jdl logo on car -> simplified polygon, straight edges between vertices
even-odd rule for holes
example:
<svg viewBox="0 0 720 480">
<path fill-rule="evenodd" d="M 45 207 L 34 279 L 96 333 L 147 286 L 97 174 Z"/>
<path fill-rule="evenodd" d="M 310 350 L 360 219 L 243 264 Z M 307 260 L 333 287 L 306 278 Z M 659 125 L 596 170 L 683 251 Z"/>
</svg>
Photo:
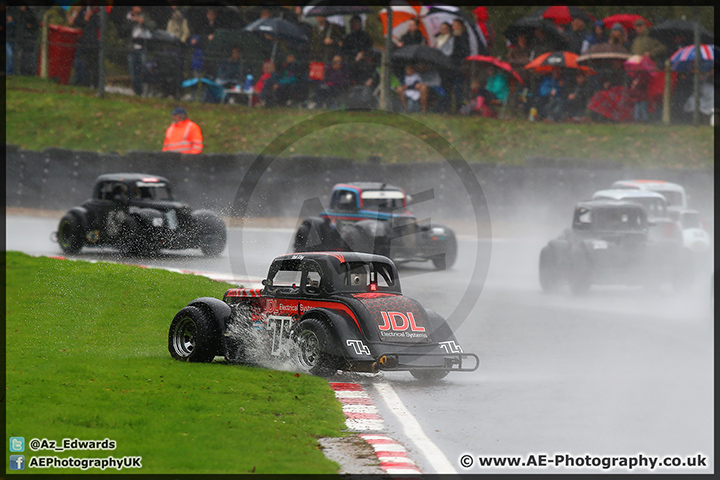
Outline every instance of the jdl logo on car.
<svg viewBox="0 0 720 480">
<path fill-rule="evenodd" d="M 400 312 L 383 312 L 381 314 L 384 323 L 378 327 L 380 331 L 386 331 L 391 329 L 394 331 L 406 331 L 409 327 L 411 331 L 418 332 L 425 332 L 425 327 L 417 326 L 412 312 L 408 312 L 404 314 Z"/>
</svg>

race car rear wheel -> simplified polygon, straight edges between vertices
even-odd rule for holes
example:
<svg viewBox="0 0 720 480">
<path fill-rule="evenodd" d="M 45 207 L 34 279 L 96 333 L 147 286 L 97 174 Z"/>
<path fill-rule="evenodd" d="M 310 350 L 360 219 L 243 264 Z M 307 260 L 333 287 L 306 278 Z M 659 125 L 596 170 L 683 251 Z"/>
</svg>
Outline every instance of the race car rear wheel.
<svg viewBox="0 0 720 480">
<path fill-rule="evenodd" d="M 171 323 L 168 338 L 168 347 L 171 354 L 174 359 L 192 362 L 211 362 L 218 351 L 219 339 L 217 324 L 209 313 L 195 306 L 187 306 L 178 312 Z"/>
<path fill-rule="evenodd" d="M 444 378 L 448 375 L 449 371 L 448 369 L 441 369 L 439 370 L 411 370 L 410 373 L 417 379 L 423 381 L 432 381 L 439 380 Z"/>
<path fill-rule="evenodd" d="M 198 245 L 202 252 L 207 256 L 217 256 L 224 250 L 227 240 L 227 231 L 224 222 L 216 215 L 209 211 L 197 211 L 192 213 L 196 224 Z"/>
<path fill-rule="evenodd" d="M 80 222 L 76 216 L 70 213 L 63 216 L 59 224 L 57 236 L 58 242 L 64 253 L 77 253 L 82 247 L 83 241 Z"/>
<path fill-rule="evenodd" d="M 326 324 L 315 318 L 305 318 L 298 326 L 297 333 L 295 339 L 296 346 L 295 353 L 295 358 L 297 363 L 301 369 L 310 374 L 323 377 L 327 377 L 333 375 L 337 370 L 337 360 L 329 353 L 333 340 L 332 334 Z"/>
</svg>

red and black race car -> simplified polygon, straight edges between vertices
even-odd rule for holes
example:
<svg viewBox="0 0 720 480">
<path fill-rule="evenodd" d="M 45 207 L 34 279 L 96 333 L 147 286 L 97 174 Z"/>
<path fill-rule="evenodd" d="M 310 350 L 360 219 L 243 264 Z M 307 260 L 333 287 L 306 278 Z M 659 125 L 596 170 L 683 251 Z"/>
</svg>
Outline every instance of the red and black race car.
<svg viewBox="0 0 720 480">
<path fill-rule="evenodd" d="M 338 370 L 369 372 L 384 370 L 405 370 L 422 380 L 441 379 L 451 371 L 475 371 L 480 363 L 476 354 L 464 352 L 444 318 L 402 294 L 396 267 L 390 259 L 379 255 L 349 252 L 315 252 L 280 255 L 272 263 L 262 289 L 233 288 L 227 291 L 222 300 L 204 297 L 193 300 L 174 317 L 169 329 L 168 344 L 172 358 L 194 362 L 210 362 L 217 356 L 224 356 L 228 362 L 255 363 L 258 358 L 291 358 L 307 373 L 328 377 Z"/>
</svg>

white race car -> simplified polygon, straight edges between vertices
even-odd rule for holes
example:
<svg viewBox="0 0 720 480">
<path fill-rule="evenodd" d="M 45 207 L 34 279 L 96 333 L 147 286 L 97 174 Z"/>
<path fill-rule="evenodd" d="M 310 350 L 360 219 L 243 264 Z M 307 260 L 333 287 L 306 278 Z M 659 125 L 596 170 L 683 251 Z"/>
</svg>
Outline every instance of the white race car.
<svg viewBox="0 0 720 480">
<path fill-rule="evenodd" d="M 688 208 L 687 196 L 683 187 L 679 184 L 657 180 L 621 180 L 613 183 L 611 189 L 637 190 L 658 193 L 666 198 L 668 215 L 678 222 L 682 229 L 684 246 L 693 253 L 700 254 L 708 254 L 711 250 L 711 239 L 707 230 L 702 226 L 699 214 L 696 210 Z"/>
</svg>

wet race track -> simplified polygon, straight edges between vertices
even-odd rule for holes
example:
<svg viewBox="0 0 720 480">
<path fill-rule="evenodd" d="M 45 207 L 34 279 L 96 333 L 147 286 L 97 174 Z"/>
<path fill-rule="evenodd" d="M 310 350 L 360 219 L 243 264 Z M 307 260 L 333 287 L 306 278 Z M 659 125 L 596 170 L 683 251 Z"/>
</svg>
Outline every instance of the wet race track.
<svg viewBox="0 0 720 480">
<path fill-rule="evenodd" d="M 714 472 L 714 331 L 709 267 L 698 275 L 693 286 L 677 294 L 665 286 L 659 291 L 633 287 L 593 287 L 586 296 L 573 296 L 567 290 L 552 294 L 542 293 L 537 280 L 538 253 L 550 237 L 522 238 L 493 238 L 488 274 L 479 299 L 466 320 L 452 326 L 465 351 L 478 354 L 481 368 L 471 373 L 451 373 L 445 380 L 432 384 L 421 383 L 404 371 L 379 374 L 339 374 L 332 381 L 361 382 L 376 402 L 390 434 L 407 447 L 412 458 L 424 472 L 491 473 L 553 473 L 553 466 L 516 468 L 478 467 L 477 456 L 493 455 L 528 456 L 532 454 L 583 456 L 673 456 L 695 458 L 699 453 L 707 457 L 707 468 L 656 469 L 662 473 Z M 237 228 L 229 231 L 229 246 L 220 257 L 207 259 L 194 252 L 171 253 L 156 259 L 122 260 L 127 262 L 209 272 L 245 274 L 256 280 L 263 278 L 273 257 L 287 251 L 292 233 L 289 229 L 252 229 L 244 230 L 240 255 Z M 405 294 L 447 317 L 456 308 L 472 276 L 476 260 L 477 240 L 468 235 L 459 235 L 459 259 L 451 271 L 435 272 L 430 263 L 401 266 L 401 280 Z M 61 255 L 59 247 L 49 239 L 59 219 L 7 216 L 6 248 L 36 255 Z M 118 260 L 113 253 L 85 249 L 73 258 Z M 386 402 L 388 383 L 404 408 Z M 459 459 L 466 453 L 474 457 L 473 465 L 465 469 Z M 565 469 L 561 472 L 600 473 L 600 468 Z M 241 258 L 247 270 L 241 272 L 237 258 Z M 631 470 L 619 468 L 610 472 L 625 473 Z M 649 472 L 648 468 L 636 468 L 632 472 Z"/>
</svg>

